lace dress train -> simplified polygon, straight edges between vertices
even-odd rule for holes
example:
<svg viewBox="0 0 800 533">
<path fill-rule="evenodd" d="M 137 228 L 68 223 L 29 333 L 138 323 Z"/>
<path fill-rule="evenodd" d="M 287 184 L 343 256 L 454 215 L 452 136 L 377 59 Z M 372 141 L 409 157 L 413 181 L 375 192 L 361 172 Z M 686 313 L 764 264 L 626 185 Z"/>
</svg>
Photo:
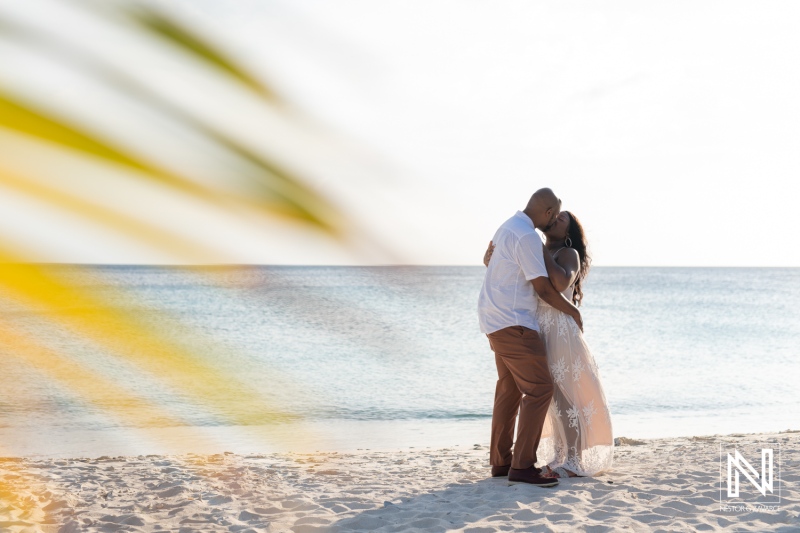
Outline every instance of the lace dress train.
<svg viewBox="0 0 800 533">
<path fill-rule="evenodd" d="M 538 459 L 537 466 L 547 465 L 553 470 L 562 467 L 582 476 L 593 476 L 611 468 L 613 461 L 613 440 L 610 414 L 600 381 L 597 366 L 579 328 L 572 318 L 557 310 L 540 300 L 537 315 L 543 340 L 546 346 L 548 362 L 555 387 L 554 395 L 547 413 L 537 454 Z"/>
</svg>

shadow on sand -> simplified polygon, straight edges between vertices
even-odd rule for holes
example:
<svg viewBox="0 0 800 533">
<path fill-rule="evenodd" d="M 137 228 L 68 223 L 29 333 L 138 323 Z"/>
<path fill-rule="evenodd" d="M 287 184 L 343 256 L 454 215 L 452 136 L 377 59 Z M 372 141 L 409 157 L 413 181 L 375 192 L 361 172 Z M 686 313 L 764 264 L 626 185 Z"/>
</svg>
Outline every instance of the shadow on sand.
<svg viewBox="0 0 800 533">
<path fill-rule="evenodd" d="M 506 478 L 490 478 L 473 483 L 454 483 L 440 490 L 402 499 L 398 502 L 385 502 L 382 508 L 365 511 L 355 516 L 343 519 L 328 526 L 327 531 L 414 532 L 464 531 L 471 533 L 487 533 L 506 530 L 525 532 L 558 531 L 565 530 L 579 518 L 569 504 L 589 497 L 588 490 L 593 494 L 618 490 L 615 486 L 601 479 L 591 478 L 562 479 L 557 487 L 543 488 L 520 484 L 509 486 Z M 584 531 L 598 532 L 614 531 L 613 527 L 600 524 L 584 524 Z M 295 533 L 306 533 L 294 527 Z M 597 510 L 601 515 L 607 512 Z"/>
</svg>

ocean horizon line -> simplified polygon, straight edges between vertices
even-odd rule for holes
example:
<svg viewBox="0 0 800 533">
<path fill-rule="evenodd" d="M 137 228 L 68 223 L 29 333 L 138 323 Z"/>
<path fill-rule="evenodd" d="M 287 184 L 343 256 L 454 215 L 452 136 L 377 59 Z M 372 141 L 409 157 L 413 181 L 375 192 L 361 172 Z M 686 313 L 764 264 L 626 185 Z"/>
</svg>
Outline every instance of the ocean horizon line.
<svg viewBox="0 0 800 533">
<path fill-rule="evenodd" d="M 41 262 L 0 262 L 0 266 L 25 265 L 49 266 L 88 267 L 126 267 L 201 268 L 252 267 L 302 268 L 450 268 L 483 267 L 481 264 L 326 264 L 240 263 L 97 263 Z M 795 266 L 779 265 L 601 265 L 593 264 L 591 268 L 675 269 L 800 269 L 800 265 Z"/>
</svg>

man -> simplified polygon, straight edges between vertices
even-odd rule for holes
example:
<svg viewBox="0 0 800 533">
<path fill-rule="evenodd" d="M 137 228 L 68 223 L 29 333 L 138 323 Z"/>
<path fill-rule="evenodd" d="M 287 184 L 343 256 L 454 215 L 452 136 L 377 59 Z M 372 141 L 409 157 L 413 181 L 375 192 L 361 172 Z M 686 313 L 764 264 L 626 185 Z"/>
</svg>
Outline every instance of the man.
<svg viewBox="0 0 800 533">
<path fill-rule="evenodd" d="M 478 304 L 479 320 L 482 332 L 486 334 L 494 352 L 498 373 L 492 421 L 490 460 L 493 477 L 508 476 L 509 484 L 524 483 L 545 487 L 557 486 L 558 479 L 541 476 L 541 469 L 534 466 L 537 460 L 536 454 L 548 408 L 554 389 L 536 317 L 537 295 L 553 307 L 571 316 L 582 329 L 581 315 L 577 308 L 552 286 L 548 276 L 543 255 L 542 241 L 534 228 L 546 231 L 553 225 L 560 212 L 561 202 L 549 188 L 543 188 L 534 193 L 523 211 L 519 211 L 498 229 L 493 239 L 495 250 L 487 269 Z M 518 411 L 519 419 L 516 443 L 514 443 L 514 428 Z"/>
</svg>

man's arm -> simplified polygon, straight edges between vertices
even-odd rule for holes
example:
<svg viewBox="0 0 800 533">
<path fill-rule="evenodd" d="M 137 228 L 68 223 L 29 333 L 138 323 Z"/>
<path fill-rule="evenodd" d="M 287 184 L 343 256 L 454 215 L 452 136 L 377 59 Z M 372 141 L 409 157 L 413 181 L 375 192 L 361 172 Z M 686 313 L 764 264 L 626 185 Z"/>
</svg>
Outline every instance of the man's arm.
<svg viewBox="0 0 800 533">
<path fill-rule="evenodd" d="M 583 332 L 583 325 L 580 311 L 559 292 L 553 286 L 549 278 L 542 276 L 532 280 L 534 289 L 541 299 L 556 309 L 565 313 L 573 318 L 578 326 Z"/>
</svg>

